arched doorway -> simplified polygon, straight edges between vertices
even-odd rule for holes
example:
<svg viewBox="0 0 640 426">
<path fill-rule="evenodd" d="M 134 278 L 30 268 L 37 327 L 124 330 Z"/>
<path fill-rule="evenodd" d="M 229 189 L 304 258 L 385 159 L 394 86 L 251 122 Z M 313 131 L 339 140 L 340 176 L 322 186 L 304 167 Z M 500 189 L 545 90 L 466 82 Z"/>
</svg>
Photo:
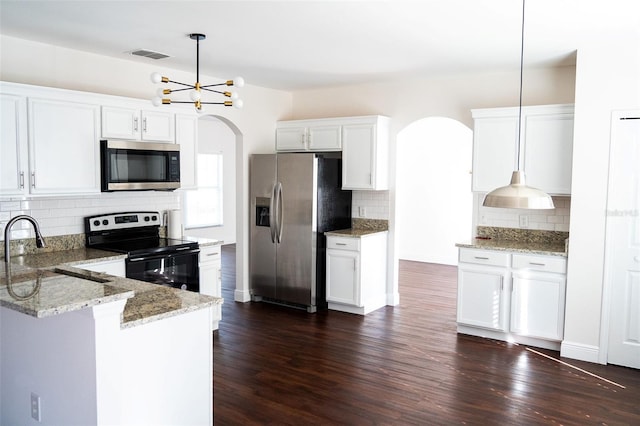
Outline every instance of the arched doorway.
<svg viewBox="0 0 640 426">
<path fill-rule="evenodd" d="M 396 196 L 396 223 L 398 259 L 453 265 L 457 264 L 457 255 L 456 242 L 468 240 L 472 224 L 473 198 L 471 190 L 472 130 L 458 121 L 442 117 L 429 117 L 414 122 L 398 133 L 397 141 Z"/>
<path fill-rule="evenodd" d="M 247 184 L 247 180 L 245 176 L 247 172 L 244 160 L 245 150 L 242 132 L 233 122 L 226 118 L 218 115 L 208 114 L 200 117 L 198 122 L 215 121 L 220 121 L 217 124 L 219 134 L 224 134 L 234 140 L 235 146 L 235 159 L 233 172 L 235 179 L 233 187 L 235 202 L 235 210 L 233 214 L 235 222 L 236 264 L 236 282 L 235 301 L 245 302 L 249 300 L 248 280 L 246 279 L 248 268 L 248 236 L 244 224 L 247 217 L 243 212 L 248 211 L 248 206 L 243 197 L 238 195 L 245 193 L 244 188 Z"/>
</svg>

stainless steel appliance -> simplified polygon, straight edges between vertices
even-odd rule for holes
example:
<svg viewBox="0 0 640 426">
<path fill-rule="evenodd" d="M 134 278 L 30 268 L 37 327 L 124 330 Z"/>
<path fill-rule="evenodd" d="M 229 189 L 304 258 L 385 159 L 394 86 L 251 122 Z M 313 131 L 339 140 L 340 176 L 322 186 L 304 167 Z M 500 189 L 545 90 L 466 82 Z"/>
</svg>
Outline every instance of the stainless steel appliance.
<svg viewBox="0 0 640 426">
<path fill-rule="evenodd" d="M 103 192 L 127 190 L 174 190 L 180 187 L 180 144 L 125 141 L 112 141 L 102 140 L 100 144 L 101 162 L 101 188 Z"/>
<path fill-rule="evenodd" d="M 351 227 L 351 191 L 341 191 L 341 162 L 340 153 L 285 153 L 279 154 L 252 155 L 250 166 L 250 221 L 251 225 L 250 240 L 250 288 L 253 301 L 262 300 L 306 308 L 310 312 L 326 308 L 325 265 L 326 238 L 323 232 Z"/>
<path fill-rule="evenodd" d="M 85 225 L 86 247 L 95 248 L 127 254 L 125 262 L 126 270 L 126 277 L 195 292 L 199 292 L 199 269 L 198 262 L 200 249 L 197 242 L 185 240 L 160 237 L 159 233 L 161 218 L 159 212 L 124 212 L 97 216 L 85 217 Z"/>
</svg>

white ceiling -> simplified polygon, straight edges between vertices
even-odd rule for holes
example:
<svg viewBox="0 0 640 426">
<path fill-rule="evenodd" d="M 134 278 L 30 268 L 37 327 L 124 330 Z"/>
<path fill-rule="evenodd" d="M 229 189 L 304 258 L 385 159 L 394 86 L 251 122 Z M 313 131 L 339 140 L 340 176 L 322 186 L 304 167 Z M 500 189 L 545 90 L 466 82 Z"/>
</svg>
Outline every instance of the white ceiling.
<svg viewBox="0 0 640 426">
<path fill-rule="evenodd" d="M 517 0 L 329 1 L 210 1 L 42 0 L 0 0 L 0 34 L 136 61 L 160 64 L 164 67 L 195 71 L 195 43 L 187 35 L 196 32 L 208 35 L 200 45 L 201 74 L 228 78 L 242 75 L 249 84 L 285 90 L 292 90 L 448 73 L 512 70 L 519 67 L 522 3 Z M 525 67 L 569 65 L 575 63 L 575 50 L 586 43 L 596 43 L 603 38 L 615 37 L 623 44 L 626 37 L 640 38 L 640 0 L 527 0 L 525 18 Z M 141 48 L 157 51 L 172 56 L 158 61 L 133 56 L 128 52 Z"/>
</svg>

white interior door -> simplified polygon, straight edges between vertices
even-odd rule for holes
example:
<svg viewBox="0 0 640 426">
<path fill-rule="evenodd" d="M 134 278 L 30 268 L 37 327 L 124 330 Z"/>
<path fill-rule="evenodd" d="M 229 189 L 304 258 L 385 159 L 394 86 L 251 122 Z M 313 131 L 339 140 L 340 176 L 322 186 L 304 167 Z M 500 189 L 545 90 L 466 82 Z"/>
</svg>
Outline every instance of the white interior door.
<svg viewBox="0 0 640 426">
<path fill-rule="evenodd" d="M 610 294 L 610 316 L 609 320 L 608 363 L 640 369 L 640 167 L 640 111 L 627 112 L 613 114 L 606 229 L 607 249 L 605 267 Z"/>
</svg>

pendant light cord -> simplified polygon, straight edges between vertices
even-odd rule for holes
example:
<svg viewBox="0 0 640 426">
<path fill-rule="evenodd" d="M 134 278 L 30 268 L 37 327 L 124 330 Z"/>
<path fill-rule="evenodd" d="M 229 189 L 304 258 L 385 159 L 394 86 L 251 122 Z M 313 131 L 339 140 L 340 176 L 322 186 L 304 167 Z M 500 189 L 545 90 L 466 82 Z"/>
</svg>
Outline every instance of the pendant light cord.
<svg viewBox="0 0 640 426">
<path fill-rule="evenodd" d="M 520 67 L 520 78 L 519 101 L 518 128 L 517 151 L 517 170 L 520 171 L 520 153 L 521 133 L 522 111 L 523 84 L 523 68 L 524 46 L 524 36 L 525 14 L 525 0 L 522 0 L 522 14 L 521 37 L 521 44 Z"/>
</svg>

